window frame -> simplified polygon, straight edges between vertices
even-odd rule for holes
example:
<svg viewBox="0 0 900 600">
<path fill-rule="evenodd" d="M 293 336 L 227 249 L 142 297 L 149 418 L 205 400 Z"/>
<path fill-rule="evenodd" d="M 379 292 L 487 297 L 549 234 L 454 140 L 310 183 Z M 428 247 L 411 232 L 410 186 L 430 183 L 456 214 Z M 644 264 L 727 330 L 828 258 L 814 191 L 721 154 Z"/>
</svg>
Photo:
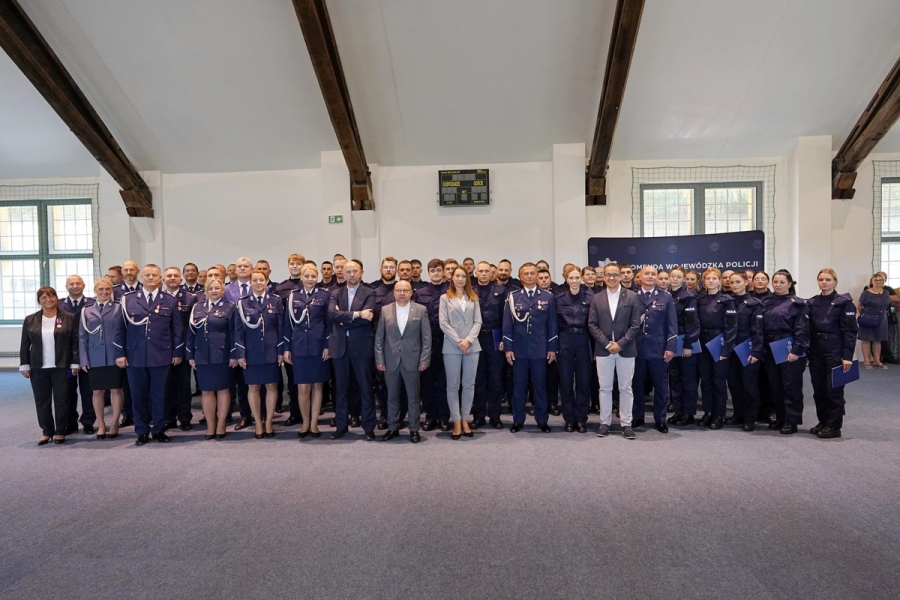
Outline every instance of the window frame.
<svg viewBox="0 0 900 600">
<path fill-rule="evenodd" d="M 693 190 L 693 217 L 692 224 L 693 232 L 689 235 L 704 235 L 706 229 L 705 206 L 705 193 L 706 189 L 727 188 L 755 188 L 755 198 L 756 204 L 755 209 L 754 230 L 763 230 L 763 209 L 762 205 L 763 191 L 763 181 L 745 181 L 741 182 L 733 182 L 645 183 L 640 184 L 640 237 L 647 237 L 645 227 L 645 200 L 645 190 Z"/>
<path fill-rule="evenodd" d="M 896 244 L 900 243 L 900 235 L 886 237 L 883 235 L 884 231 L 884 211 L 885 207 L 884 192 L 884 186 L 887 184 L 900 184 L 900 177 L 895 176 L 893 177 L 881 177 L 880 182 L 881 188 L 880 192 L 881 204 L 879 208 L 881 212 L 880 219 L 881 226 L 877 232 L 879 240 L 879 254 L 878 258 L 879 266 L 877 270 L 884 271 L 885 267 L 883 257 L 885 244 Z M 890 285 L 890 281 L 886 281 L 884 285 Z M 887 278 L 890 279 L 890 273 Z"/>
<path fill-rule="evenodd" d="M 92 229 L 97 217 L 91 198 L 68 198 L 61 199 L 0 200 L 0 207 L 36 207 L 38 218 L 38 251 L 33 253 L 5 254 L 0 254 L 0 261 L 35 260 L 39 261 L 40 281 L 40 286 L 47 286 L 52 284 L 50 276 L 50 261 L 66 259 L 85 259 L 89 258 L 96 264 L 97 240 L 93 231 L 91 232 L 92 242 L 92 247 L 91 251 L 75 252 L 51 252 L 49 236 L 50 236 L 49 207 L 54 206 L 87 205 L 90 209 Z M 23 323 L 23 319 L 0 319 L 0 325 L 14 325 Z M 63 290 L 56 290 L 61 300 L 67 296 L 67 292 Z M 93 282 L 86 282 L 86 290 L 88 285 Z"/>
</svg>

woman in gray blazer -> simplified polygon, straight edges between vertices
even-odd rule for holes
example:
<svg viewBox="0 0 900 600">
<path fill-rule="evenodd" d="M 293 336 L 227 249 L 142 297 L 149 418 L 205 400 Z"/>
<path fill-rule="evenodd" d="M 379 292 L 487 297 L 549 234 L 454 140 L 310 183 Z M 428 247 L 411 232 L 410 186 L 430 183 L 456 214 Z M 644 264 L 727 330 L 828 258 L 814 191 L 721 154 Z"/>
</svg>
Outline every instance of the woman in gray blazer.
<svg viewBox="0 0 900 600">
<path fill-rule="evenodd" d="M 480 349 L 478 338 L 482 323 L 482 319 L 478 297 L 472 288 L 470 277 L 464 268 L 458 266 L 453 270 L 450 286 L 445 294 L 440 297 L 439 314 L 439 322 L 444 338 L 442 350 L 447 382 L 447 398 L 453 424 L 452 439 L 459 439 L 462 434 L 472 438 L 473 434 L 468 419 L 473 403 L 475 382 Z M 462 386 L 462 399 L 460 407 L 459 395 L 460 385 Z"/>
</svg>

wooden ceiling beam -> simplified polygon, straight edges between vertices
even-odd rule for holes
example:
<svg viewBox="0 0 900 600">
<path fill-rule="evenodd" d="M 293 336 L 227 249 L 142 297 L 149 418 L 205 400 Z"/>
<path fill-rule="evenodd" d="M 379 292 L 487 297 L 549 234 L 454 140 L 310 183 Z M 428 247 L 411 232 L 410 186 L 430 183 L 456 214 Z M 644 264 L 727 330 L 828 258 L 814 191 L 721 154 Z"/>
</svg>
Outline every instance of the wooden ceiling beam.
<svg viewBox="0 0 900 600">
<path fill-rule="evenodd" d="M 586 174 L 586 205 L 606 205 L 606 175 L 615 131 L 635 46 L 645 0 L 618 0 L 612 31 L 600 103 L 589 163 Z"/>
<path fill-rule="evenodd" d="M 353 110 L 325 0 L 293 0 L 295 10 L 332 124 L 349 170 L 352 210 L 374 210 L 375 206 L 372 189 L 371 176 L 365 156 Z"/>
<path fill-rule="evenodd" d="M 0 0 L 0 45 L 85 147 L 122 187 L 121 194 L 129 215 L 136 217 L 153 217 L 152 195 L 147 185 L 121 149 L 118 144 L 54 52 L 16 0 Z"/>
<path fill-rule="evenodd" d="M 852 199 L 855 193 L 854 185 L 859 165 L 900 118 L 900 58 L 894 66 L 877 91 L 833 160 L 832 165 L 832 199 Z"/>
</svg>

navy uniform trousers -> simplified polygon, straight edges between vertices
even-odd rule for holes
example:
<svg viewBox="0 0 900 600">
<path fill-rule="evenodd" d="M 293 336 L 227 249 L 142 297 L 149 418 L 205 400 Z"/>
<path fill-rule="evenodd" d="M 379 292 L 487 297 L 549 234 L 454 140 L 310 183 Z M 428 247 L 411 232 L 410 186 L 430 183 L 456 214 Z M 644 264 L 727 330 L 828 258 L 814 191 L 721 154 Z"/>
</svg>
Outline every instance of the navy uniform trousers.
<svg viewBox="0 0 900 600">
<path fill-rule="evenodd" d="M 590 375 L 593 364 L 591 346 L 588 333 L 568 333 L 561 331 L 559 335 L 560 342 L 557 360 L 559 379 L 559 388 L 562 401 L 562 412 L 564 419 L 567 423 L 586 423 L 588 416 L 590 397 Z"/>
</svg>

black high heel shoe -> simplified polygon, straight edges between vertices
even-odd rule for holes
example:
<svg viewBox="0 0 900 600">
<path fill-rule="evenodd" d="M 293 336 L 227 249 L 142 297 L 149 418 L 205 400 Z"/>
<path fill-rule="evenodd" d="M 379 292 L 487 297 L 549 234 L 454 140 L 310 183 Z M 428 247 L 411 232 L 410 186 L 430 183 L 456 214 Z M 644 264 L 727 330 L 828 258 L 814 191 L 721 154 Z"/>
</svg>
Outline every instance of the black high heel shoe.
<svg viewBox="0 0 900 600">
<path fill-rule="evenodd" d="M 224 439 L 226 435 L 225 433 L 216 433 L 215 435 L 216 439 Z"/>
<path fill-rule="evenodd" d="M 118 432 L 116 433 L 110 433 L 107 435 L 108 439 L 112 440 L 118 437 Z"/>
<path fill-rule="evenodd" d="M 310 431 L 310 435 L 314 438 L 319 438 L 321 435 L 321 431 L 314 431 L 316 432 Z"/>
<path fill-rule="evenodd" d="M 205 440 L 208 441 L 213 440 L 216 438 L 216 434 L 206 434 L 205 436 Z"/>
<path fill-rule="evenodd" d="M 310 432 L 308 430 L 306 431 L 302 431 L 298 432 L 298 438 L 302 439 L 308 436 Z"/>
<path fill-rule="evenodd" d="M 37 445 L 40 446 L 48 444 L 51 438 L 47 437 L 49 438 L 44 439 L 40 439 Z"/>
<path fill-rule="evenodd" d="M 276 434 L 275 430 L 274 429 L 270 432 L 266 432 L 264 433 L 265 437 L 270 438 L 274 438 Z"/>
<path fill-rule="evenodd" d="M 53 440 L 54 444 L 62 444 L 66 441 L 65 437 L 61 438 L 54 438 Z"/>
<path fill-rule="evenodd" d="M 99 440 L 103 440 L 107 439 L 108 435 L 109 434 L 103 433 L 105 434 L 97 434 L 96 437 Z"/>
<path fill-rule="evenodd" d="M 256 439 L 262 439 L 266 436 L 265 432 L 260 432 L 262 433 L 254 433 L 255 440 Z"/>
</svg>

